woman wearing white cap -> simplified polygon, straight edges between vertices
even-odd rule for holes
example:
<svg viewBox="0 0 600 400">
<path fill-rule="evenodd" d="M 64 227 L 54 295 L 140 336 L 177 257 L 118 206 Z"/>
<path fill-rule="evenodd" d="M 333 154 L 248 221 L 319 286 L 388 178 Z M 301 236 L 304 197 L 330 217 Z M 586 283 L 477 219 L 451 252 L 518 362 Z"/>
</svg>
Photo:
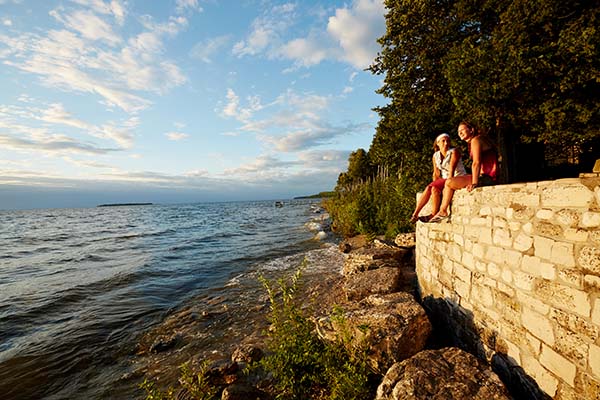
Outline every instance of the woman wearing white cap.
<svg viewBox="0 0 600 400">
<path fill-rule="evenodd" d="M 426 222 L 439 211 L 442 193 L 446 179 L 456 176 L 466 175 L 466 171 L 461 159 L 461 155 L 459 150 L 455 148 L 451 148 L 450 136 L 446 133 L 442 133 L 436 137 L 433 146 L 435 152 L 432 157 L 433 167 L 433 176 L 432 181 L 425 189 L 419 200 L 410 220 L 411 224 L 419 220 Z M 419 214 L 431 197 L 432 201 L 432 213 L 428 216 L 419 218 Z"/>
</svg>

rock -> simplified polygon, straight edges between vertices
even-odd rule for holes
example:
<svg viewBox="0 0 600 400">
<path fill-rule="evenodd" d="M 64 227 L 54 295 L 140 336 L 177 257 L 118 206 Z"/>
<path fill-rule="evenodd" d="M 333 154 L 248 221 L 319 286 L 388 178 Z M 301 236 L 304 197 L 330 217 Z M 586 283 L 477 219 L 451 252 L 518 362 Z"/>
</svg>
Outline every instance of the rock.
<svg viewBox="0 0 600 400">
<path fill-rule="evenodd" d="M 369 346 L 368 362 L 375 370 L 383 374 L 393 363 L 409 358 L 424 348 L 426 342 L 431 332 L 431 324 L 423 308 L 419 305 L 411 294 L 400 292 L 383 295 L 372 295 L 357 303 L 350 303 L 340 317 L 325 317 L 318 320 L 317 329 L 320 336 L 326 340 L 335 340 L 339 337 L 349 336 L 353 346 Z"/>
<path fill-rule="evenodd" d="M 237 362 L 230 362 L 227 360 L 219 360 L 212 363 L 209 367 L 205 373 L 205 375 L 211 384 L 215 386 L 221 386 L 230 384 L 237 381 L 239 377 L 237 373 L 241 371 Z"/>
<path fill-rule="evenodd" d="M 347 300 L 352 301 L 359 301 L 373 294 L 387 294 L 399 291 L 401 284 L 403 274 L 399 268 L 391 267 L 382 267 L 377 269 L 358 273 L 348 276 L 344 286 L 344 290 Z"/>
<path fill-rule="evenodd" d="M 255 387 L 245 384 L 240 384 L 236 383 L 226 387 L 222 393 L 221 400 L 259 400 L 266 399 L 267 397 L 266 393 Z"/>
<path fill-rule="evenodd" d="M 429 350 L 423 351 L 408 359 L 394 364 L 385 375 L 377 390 L 376 400 L 416 400 L 435 399 L 460 400 L 464 399 L 483 400 L 507 400 L 511 398 L 497 375 L 484 363 L 472 355 L 460 349 L 451 347 L 438 350 Z"/>
<path fill-rule="evenodd" d="M 394 240 L 394 242 L 397 246 L 404 247 L 408 247 L 412 248 L 416 246 L 416 237 L 415 232 L 412 232 L 408 233 L 404 233 L 398 234 Z"/>
<path fill-rule="evenodd" d="M 392 249 L 388 248 L 383 248 L 372 245 L 358 249 L 349 253 L 343 267 L 343 274 L 346 276 L 356 273 L 379 268 L 386 266 L 401 267 L 412 258 L 412 250 L 397 248 Z"/>
<path fill-rule="evenodd" d="M 156 353 L 162 352 L 170 349 L 174 347 L 177 343 L 181 341 L 182 337 L 183 337 L 181 333 L 175 333 L 169 336 L 165 335 L 158 336 L 150 347 L 150 351 Z"/>
<path fill-rule="evenodd" d="M 339 246 L 340 250 L 345 253 L 358 249 L 367 245 L 369 241 L 365 235 L 358 235 L 353 237 L 347 238 L 342 241 Z M 347 249 L 347 251 L 343 250 Z"/>
<path fill-rule="evenodd" d="M 264 354 L 262 350 L 256 346 L 250 345 L 242 345 L 235 349 L 232 355 L 231 360 L 236 363 L 244 362 L 245 363 L 252 363 L 258 361 L 263 358 Z"/>
</svg>

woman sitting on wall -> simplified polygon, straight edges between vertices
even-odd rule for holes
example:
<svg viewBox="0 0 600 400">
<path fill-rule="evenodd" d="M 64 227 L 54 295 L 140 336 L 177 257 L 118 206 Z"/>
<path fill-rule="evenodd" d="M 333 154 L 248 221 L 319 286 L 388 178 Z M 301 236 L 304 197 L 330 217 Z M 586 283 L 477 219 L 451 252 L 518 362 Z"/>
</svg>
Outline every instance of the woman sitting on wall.
<svg viewBox="0 0 600 400">
<path fill-rule="evenodd" d="M 471 174 L 467 175 L 459 176 L 447 179 L 444 186 L 441 205 L 439 210 L 429 222 L 439 222 L 449 219 L 449 214 L 448 209 L 453 197 L 454 191 L 466 187 L 470 193 L 475 187 L 493 185 L 497 183 L 498 155 L 495 145 L 487 135 L 478 133 L 474 126 L 467 122 L 463 121 L 458 125 L 458 134 L 460 138 L 468 143 L 469 147 L 470 156 L 472 160 Z"/>
<path fill-rule="evenodd" d="M 446 179 L 455 176 L 461 176 L 467 174 L 461 159 L 460 150 L 450 147 L 451 143 L 450 136 L 446 133 L 441 133 L 435 140 L 433 146 L 435 151 L 432 158 L 433 166 L 433 176 L 432 181 L 425 189 L 420 197 L 410 220 L 411 224 L 419 220 L 426 222 L 439 211 L 442 192 Z M 432 203 L 432 213 L 428 216 L 419 218 L 419 213 L 431 197 Z"/>
</svg>

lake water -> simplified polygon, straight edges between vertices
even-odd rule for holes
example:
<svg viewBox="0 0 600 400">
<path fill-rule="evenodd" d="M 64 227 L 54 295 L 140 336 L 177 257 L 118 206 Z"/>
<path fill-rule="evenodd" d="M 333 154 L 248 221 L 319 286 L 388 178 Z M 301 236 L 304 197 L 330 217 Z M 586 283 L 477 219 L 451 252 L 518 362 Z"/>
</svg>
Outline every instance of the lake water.
<svg viewBox="0 0 600 400">
<path fill-rule="evenodd" d="M 138 206 L 18 211 L 0 211 L 0 398 L 7 399 L 135 398 L 141 395 L 135 387 L 136 379 L 123 379 L 135 369 L 136 347 L 140 337 L 178 310 L 191 304 L 246 309 L 260 297 L 257 276 L 264 273 L 286 274 L 297 269 L 303 258 L 311 259 L 314 267 L 326 268 L 336 256 L 334 239 L 315 240 L 318 215 L 314 210 L 317 200 L 292 200 L 277 208 L 273 201 Z M 248 324 L 242 312 L 228 323 Z M 220 336 L 213 336 L 204 346 L 216 345 Z"/>
</svg>

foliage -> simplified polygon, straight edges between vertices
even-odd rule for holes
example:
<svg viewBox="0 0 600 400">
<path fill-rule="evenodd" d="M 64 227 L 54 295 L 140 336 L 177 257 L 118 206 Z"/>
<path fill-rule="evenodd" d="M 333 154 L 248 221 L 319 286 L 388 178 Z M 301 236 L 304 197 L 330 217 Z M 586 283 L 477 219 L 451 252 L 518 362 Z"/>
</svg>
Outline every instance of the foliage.
<svg viewBox="0 0 600 400">
<path fill-rule="evenodd" d="M 269 318 L 271 324 L 269 354 L 260 361 L 260 366 L 272 376 L 274 381 L 275 395 L 277 399 L 329 399 L 333 400 L 352 399 L 366 399 L 371 397 L 370 371 L 366 361 L 366 351 L 348 346 L 349 340 L 334 343 L 324 342 L 316 336 L 314 323 L 308 318 L 297 304 L 296 297 L 301 270 L 298 270 L 289 284 L 282 279 L 277 282 L 277 286 L 263 278 L 260 278 L 268 292 L 271 310 Z"/>
<path fill-rule="evenodd" d="M 377 175 L 362 182 L 346 186 L 337 191 L 337 196 L 323 202 L 332 219 L 334 229 L 343 236 L 347 237 L 359 234 L 373 235 L 383 233 L 388 237 L 393 237 L 400 232 L 410 231 L 412 227 L 408 221 L 415 204 L 414 197 L 407 196 L 406 193 L 414 193 L 415 180 L 409 174 L 401 174 L 397 176 L 388 176 L 388 172 L 382 169 Z"/>
<path fill-rule="evenodd" d="M 208 361 L 204 361 L 196 372 L 192 371 L 187 362 L 180 366 L 180 375 L 179 382 L 183 390 L 186 394 L 186 398 L 198 400 L 211 400 L 216 399 L 219 391 L 218 387 L 211 384 L 207 376 L 208 369 L 209 365 Z M 166 391 L 162 391 L 156 387 L 155 383 L 144 379 L 144 381 L 138 386 L 146 392 L 146 400 L 174 400 L 178 398 L 177 392 L 170 386 Z"/>
<path fill-rule="evenodd" d="M 454 130 L 460 121 L 467 119 L 496 140 L 502 159 L 500 177 L 505 182 L 554 178 L 558 168 L 576 173 L 575 168 L 564 168 L 565 163 L 587 172 L 600 155 L 600 33 L 600 4 L 596 2 L 560 2 L 549 0 L 386 0 L 386 32 L 379 40 L 381 50 L 369 68 L 372 73 L 383 76 L 383 83 L 378 92 L 390 101 L 387 105 L 375 108 L 380 117 L 368 154 L 360 156 L 371 161 L 371 171 L 384 168 L 399 179 L 389 179 L 390 184 L 401 182 L 400 205 L 414 204 L 415 192 L 422 189 L 431 176 L 431 141 L 441 132 Z M 386 223 L 375 217 L 377 205 L 368 204 L 369 195 L 381 203 L 381 198 L 373 195 L 375 188 L 369 178 L 347 179 L 351 170 L 349 161 L 348 172 L 341 173 L 336 189 L 337 195 L 328 205 L 342 231 L 349 234 L 364 231 L 389 232 L 390 220 Z M 392 213 L 404 219 L 405 212 Z M 391 198 L 384 198 L 389 206 Z"/>
</svg>

